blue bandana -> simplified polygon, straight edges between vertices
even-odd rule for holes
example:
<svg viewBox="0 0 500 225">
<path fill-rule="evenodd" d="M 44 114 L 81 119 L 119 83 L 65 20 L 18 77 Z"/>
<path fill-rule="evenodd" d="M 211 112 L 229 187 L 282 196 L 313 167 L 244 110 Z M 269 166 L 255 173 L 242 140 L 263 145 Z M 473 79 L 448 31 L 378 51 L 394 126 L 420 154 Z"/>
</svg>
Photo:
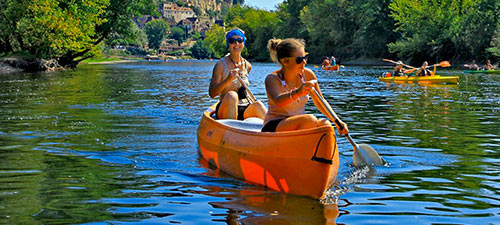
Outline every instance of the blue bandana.
<svg viewBox="0 0 500 225">
<path fill-rule="evenodd" d="M 228 49 L 229 47 L 229 39 L 234 36 L 237 35 L 243 38 L 244 43 L 246 43 L 246 38 L 242 31 L 238 30 L 239 29 L 234 29 L 227 33 L 226 38 L 226 42 Z"/>
</svg>

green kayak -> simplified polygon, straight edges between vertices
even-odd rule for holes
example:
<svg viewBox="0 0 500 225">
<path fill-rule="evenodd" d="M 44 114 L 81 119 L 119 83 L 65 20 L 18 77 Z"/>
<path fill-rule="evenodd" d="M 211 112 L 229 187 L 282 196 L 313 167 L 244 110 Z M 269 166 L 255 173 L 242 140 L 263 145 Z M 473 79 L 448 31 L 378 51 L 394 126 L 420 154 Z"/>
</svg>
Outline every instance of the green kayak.
<svg viewBox="0 0 500 225">
<path fill-rule="evenodd" d="M 493 74 L 500 74 L 500 70 L 466 70 L 462 72 L 467 73 L 478 73 Z"/>
</svg>

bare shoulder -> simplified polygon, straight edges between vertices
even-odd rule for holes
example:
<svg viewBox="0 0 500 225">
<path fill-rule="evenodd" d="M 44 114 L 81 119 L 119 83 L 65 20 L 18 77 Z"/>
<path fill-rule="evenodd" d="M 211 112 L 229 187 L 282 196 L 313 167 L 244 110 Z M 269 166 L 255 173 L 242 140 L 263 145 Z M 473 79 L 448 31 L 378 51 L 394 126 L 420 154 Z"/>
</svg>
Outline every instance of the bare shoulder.
<svg viewBox="0 0 500 225">
<path fill-rule="evenodd" d="M 304 68 L 304 77 L 306 81 L 311 80 L 317 80 L 317 78 L 313 71 L 312 70 L 308 68 Z"/>
<path fill-rule="evenodd" d="M 224 68 L 223 64 L 222 59 L 220 60 L 214 65 L 213 72 L 214 75 L 217 74 L 221 73 L 223 70 L 223 66 Z"/>
</svg>

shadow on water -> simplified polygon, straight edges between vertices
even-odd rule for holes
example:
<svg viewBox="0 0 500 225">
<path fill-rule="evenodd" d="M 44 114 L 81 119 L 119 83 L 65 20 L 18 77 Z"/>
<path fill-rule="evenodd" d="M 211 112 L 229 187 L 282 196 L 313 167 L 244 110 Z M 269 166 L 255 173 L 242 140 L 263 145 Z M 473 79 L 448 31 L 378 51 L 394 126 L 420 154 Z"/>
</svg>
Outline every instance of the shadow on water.
<svg viewBox="0 0 500 225">
<path fill-rule="evenodd" d="M 489 74 L 463 74 L 459 71 L 443 70 L 442 75 L 459 75 L 459 85 L 421 85 L 378 82 L 377 77 L 388 69 L 373 67 L 346 67 L 344 71 L 335 72 L 315 70 L 324 94 L 339 116 L 347 123 L 356 142 L 371 144 L 384 158 L 389 165 L 369 168 L 352 168 L 352 146 L 342 137 L 337 137 L 341 163 L 338 176 L 338 184 L 331 189 L 331 202 L 277 193 L 237 180 L 200 163 L 196 141 L 196 130 L 203 111 L 217 100 L 207 97 L 208 84 L 215 61 L 141 61 L 133 63 L 101 65 L 82 65 L 77 70 L 34 74 L 11 74 L 0 77 L 0 224 L 90 224 L 99 223 L 134 224 L 163 223 L 206 224 L 362 224 L 370 223 L 387 224 L 419 223 L 426 224 L 486 224 L 499 219 L 500 197 L 500 132 L 500 76 Z M 267 103 L 264 83 L 265 75 L 279 68 L 274 64 L 254 63 L 250 79 L 252 91 L 257 98 Z M 310 102 L 306 111 L 324 118 Z"/>
</svg>

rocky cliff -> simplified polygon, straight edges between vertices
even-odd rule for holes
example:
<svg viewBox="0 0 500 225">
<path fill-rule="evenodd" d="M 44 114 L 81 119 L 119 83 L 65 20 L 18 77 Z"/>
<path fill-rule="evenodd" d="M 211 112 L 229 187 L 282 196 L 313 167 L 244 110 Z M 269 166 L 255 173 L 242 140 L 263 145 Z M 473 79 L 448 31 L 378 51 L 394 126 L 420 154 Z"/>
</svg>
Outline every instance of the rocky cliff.
<svg viewBox="0 0 500 225">
<path fill-rule="evenodd" d="M 198 8 L 202 11 L 203 14 L 207 12 L 208 11 L 213 11 L 220 12 L 222 9 L 223 5 L 228 5 L 226 6 L 232 7 L 233 3 L 243 3 L 243 0 L 235 0 L 237 1 L 231 0 L 183 0 L 189 5 L 191 5 Z"/>
</svg>

